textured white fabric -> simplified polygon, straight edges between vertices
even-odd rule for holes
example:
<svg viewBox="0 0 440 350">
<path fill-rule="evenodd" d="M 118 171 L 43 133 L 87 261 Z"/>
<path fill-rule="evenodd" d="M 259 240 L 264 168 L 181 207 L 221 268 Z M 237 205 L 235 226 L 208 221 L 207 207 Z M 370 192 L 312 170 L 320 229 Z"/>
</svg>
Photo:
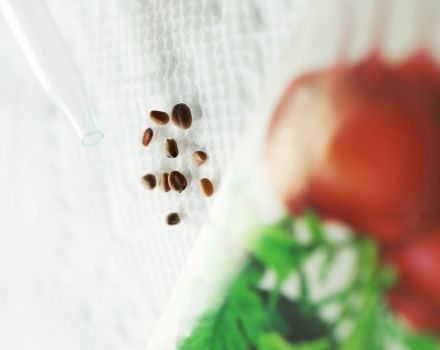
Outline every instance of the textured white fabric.
<svg viewBox="0 0 440 350">
<path fill-rule="evenodd" d="M 96 148 L 86 149 L 81 147 L 69 125 L 40 89 L 4 22 L 0 16 L 0 342 L 0 348 L 10 350 L 95 349 L 144 349 L 172 289 L 185 259 L 203 221 L 210 203 L 199 194 L 196 181 L 201 176 L 211 177 L 218 187 L 236 148 L 240 146 L 243 127 L 252 122 L 251 112 L 265 80 L 277 63 L 292 34 L 305 0 L 103 0 L 46 0 L 78 63 L 94 101 L 106 139 Z M 159 140 L 172 135 L 182 142 L 184 153 L 176 160 L 168 160 L 163 155 L 161 141 L 146 150 L 140 146 L 141 131 L 148 126 L 147 111 L 151 109 L 170 109 L 175 102 L 185 102 L 192 108 L 195 118 L 192 129 L 186 133 L 171 128 L 155 128 Z M 182 169 L 192 180 L 188 190 L 179 195 L 146 191 L 139 183 L 140 176 L 147 172 L 156 172 L 173 168 Z M 190 166 L 190 152 L 196 148 L 205 149 L 210 155 L 209 163 L 197 170 Z M 181 225 L 171 228 L 164 225 L 164 217 L 170 210 L 182 212 L 184 219 Z"/>
</svg>

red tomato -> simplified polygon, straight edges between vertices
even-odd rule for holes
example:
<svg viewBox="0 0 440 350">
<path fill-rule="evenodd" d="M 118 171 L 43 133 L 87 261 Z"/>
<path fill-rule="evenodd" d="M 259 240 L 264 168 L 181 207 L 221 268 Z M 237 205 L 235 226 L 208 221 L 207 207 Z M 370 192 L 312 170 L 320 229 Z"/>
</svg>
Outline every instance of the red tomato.
<svg viewBox="0 0 440 350">
<path fill-rule="evenodd" d="M 389 293 L 387 297 L 390 308 L 396 313 L 399 318 L 411 328 L 417 330 L 422 330 L 433 334 L 440 335 L 440 320 L 439 316 L 440 312 L 440 308 L 434 307 L 428 303 L 419 295 L 410 293 L 403 288 L 395 288 Z"/>
<path fill-rule="evenodd" d="M 276 191 L 290 211 L 295 214 L 310 206 L 323 216 L 337 219 L 373 236 L 385 244 L 392 244 L 429 230 L 440 223 L 440 71 L 428 56 L 421 54 L 397 65 L 385 64 L 379 57 L 373 56 L 354 66 L 338 66 L 332 69 L 302 76 L 291 84 L 278 106 L 269 132 L 267 153 L 269 174 Z"/>
<path fill-rule="evenodd" d="M 410 293 L 416 294 L 427 303 L 434 305 L 440 309 L 440 230 L 437 230 L 427 236 L 417 240 L 395 248 L 385 252 L 385 258 L 387 262 L 395 266 L 398 276 L 400 285 Z M 440 311 L 437 315 L 440 323 Z"/>
</svg>

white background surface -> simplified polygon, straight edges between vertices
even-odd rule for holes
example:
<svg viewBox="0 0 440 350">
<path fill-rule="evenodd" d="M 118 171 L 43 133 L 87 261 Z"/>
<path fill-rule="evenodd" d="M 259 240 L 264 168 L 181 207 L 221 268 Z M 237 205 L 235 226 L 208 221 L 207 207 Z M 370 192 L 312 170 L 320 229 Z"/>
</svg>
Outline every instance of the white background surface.
<svg viewBox="0 0 440 350">
<path fill-rule="evenodd" d="M 46 0 L 78 63 L 95 103 L 99 119 L 106 135 L 105 140 L 96 149 L 83 149 L 75 138 L 69 124 L 41 91 L 2 18 L 0 24 L 0 348 L 9 350 L 144 349 L 169 296 L 194 239 L 205 218 L 210 202 L 199 195 L 195 181 L 201 176 L 209 176 L 219 186 L 236 148 L 240 147 L 242 129 L 252 121 L 252 110 L 259 97 L 265 79 L 276 65 L 293 32 L 304 0 L 110 0 L 84 0 L 78 1 Z M 185 102 L 192 107 L 195 119 L 192 130 L 184 134 L 171 127 L 158 131 L 159 140 L 169 135 L 181 140 L 186 150 L 177 161 L 170 161 L 163 156 L 159 142 L 146 151 L 139 144 L 143 129 L 149 124 L 146 114 L 149 109 L 170 109 L 175 102 Z M 180 195 L 146 191 L 139 183 L 139 177 L 146 172 L 157 172 L 173 168 L 181 169 L 193 181 L 188 190 Z M 189 153 L 196 148 L 205 149 L 212 157 L 200 171 L 189 166 Z M 183 224 L 171 229 L 165 226 L 162 219 L 171 210 L 179 210 L 184 216 Z"/>
</svg>

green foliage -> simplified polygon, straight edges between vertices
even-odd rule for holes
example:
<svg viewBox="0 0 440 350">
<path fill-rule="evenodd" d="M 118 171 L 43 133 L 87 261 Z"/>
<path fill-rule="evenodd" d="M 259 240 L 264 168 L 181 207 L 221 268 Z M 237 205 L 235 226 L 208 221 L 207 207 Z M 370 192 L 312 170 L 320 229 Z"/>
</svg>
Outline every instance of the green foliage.
<svg viewBox="0 0 440 350">
<path fill-rule="evenodd" d="M 304 216 L 313 241 L 306 244 L 296 241 L 292 218 L 286 218 L 274 225 L 263 228 L 261 236 L 251 248 L 247 261 L 232 281 L 218 304 L 214 306 L 201 317 L 190 335 L 179 343 L 178 350 L 387 350 L 387 344 L 395 343 L 406 349 L 413 350 L 430 350 L 439 349 L 439 342 L 431 337 L 419 334 L 413 334 L 399 324 L 386 309 L 382 301 L 382 293 L 394 283 L 395 277 L 392 269 L 380 267 L 377 244 L 356 234 L 344 244 L 337 246 L 327 241 L 324 229 L 314 212 L 306 212 Z M 342 249 L 350 249 L 356 252 L 357 259 L 352 280 L 348 285 L 318 301 L 310 300 L 308 278 L 303 269 L 304 264 L 314 252 L 322 253 L 325 258 L 321 272 L 325 277 L 329 267 Z M 297 274 L 299 281 L 299 296 L 297 300 L 291 300 L 282 295 L 281 286 L 291 274 Z M 260 283 L 268 269 L 276 272 L 277 280 L 270 290 L 261 290 Z M 333 319 L 325 322 L 321 316 L 321 309 L 329 305 L 338 305 L 341 312 Z M 339 336 L 339 330 L 348 324 L 352 325 L 343 337 Z"/>
<path fill-rule="evenodd" d="M 318 218 L 316 214 L 311 210 L 306 211 L 306 212 L 304 216 L 306 220 L 307 225 L 313 237 L 314 241 L 318 244 L 328 245 L 327 238 L 326 240 L 325 235 Z"/>
<path fill-rule="evenodd" d="M 223 350 L 228 349 L 245 350 L 249 349 L 251 338 L 258 336 L 259 331 L 268 327 L 261 301 L 258 296 L 258 292 L 254 288 L 255 284 L 260 280 L 264 272 L 263 266 L 254 260 L 250 259 L 231 287 L 225 300 L 218 306 L 210 311 L 202 317 L 192 335 L 184 340 L 178 349 L 185 350 Z"/>
<path fill-rule="evenodd" d="M 256 349 L 262 334 L 272 332 L 288 339 L 298 341 L 305 341 L 329 335 L 330 329 L 314 313 L 302 314 L 297 303 L 290 301 L 284 297 L 278 297 L 275 310 L 271 309 L 269 302 L 272 293 L 258 289 L 257 285 L 264 272 L 264 267 L 258 260 L 250 258 L 246 265 L 234 281 L 230 288 L 224 301 L 203 316 L 192 334 L 181 343 L 179 350 L 241 350 Z"/>
<path fill-rule="evenodd" d="M 297 249 L 298 247 L 290 235 L 281 227 L 272 227 L 265 230 L 261 238 L 253 247 L 252 252 L 255 257 L 268 267 L 273 268 L 281 279 L 285 279 L 291 271 L 297 269 L 302 255 L 304 252 Z"/>
<path fill-rule="evenodd" d="M 399 324 L 396 321 L 392 315 L 387 314 L 382 318 L 384 326 L 386 329 L 387 334 L 389 334 L 391 338 L 397 341 L 403 345 L 406 349 L 423 350 L 440 350 L 440 345 L 437 339 L 432 336 L 425 334 L 418 334 L 410 332 Z"/>
<path fill-rule="evenodd" d="M 292 344 L 285 340 L 283 337 L 276 333 L 263 333 L 259 338 L 258 346 L 260 350 L 327 350 L 331 345 L 327 339 L 322 339 L 314 340 L 302 343 Z"/>
</svg>

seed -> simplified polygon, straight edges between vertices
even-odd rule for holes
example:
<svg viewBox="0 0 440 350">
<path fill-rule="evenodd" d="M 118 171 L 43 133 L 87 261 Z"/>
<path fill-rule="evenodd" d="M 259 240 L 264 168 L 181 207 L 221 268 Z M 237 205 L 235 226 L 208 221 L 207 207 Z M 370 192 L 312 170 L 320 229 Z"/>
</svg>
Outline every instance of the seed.
<svg viewBox="0 0 440 350">
<path fill-rule="evenodd" d="M 156 179 L 155 175 L 151 174 L 146 174 L 148 175 L 143 176 L 141 180 L 142 180 L 143 185 L 148 189 L 151 190 L 155 188 L 156 186 Z"/>
<path fill-rule="evenodd" d="M 169 116 L 166 112 L 153 110 L 151 111 L 150 112 L 150 117 L 152 121 L 160 125 L 164 125 L 168 123 L 169 121 Z"/>
<path fill-rule="evenodd" d="M 169 182 L 169 173 L 162 173 L 159 180 L 159 185 L 162 191 L 167 192 L 171 191 L 170 190 Z"/>
<path fill-rule="evenodd" d="M 178 156 L 179 152 L 178 148 L 177 143 L 174 139 L 167 139 L 166 142 L 166 151 L 167 157 L 171 158 L 175 158 Z"/>
<path fill-rule="evenodd" d="M 205 163 L 208 158 L 208 156 L 205 152 L 201 151 L 194 151 L 192 155 L 192 159 L 194 164 L 199 167 Z"/>
<path fill-rule="evenodd" d="M 171 115 L 171 119 L 174 124 L 180 128 L 185 129 L 187 129 L 191 127 L 192 121 L 192 116 L 190 108 L 185 104 L 183 103 L 179 103 L 173 107 Z"/>
<path fill-rule="evenodd" d="M 152 139 L 154 134 L 152 129 L 151 128 L 147 128 L 149 129 L 146 129 L 143 135 L 142 142 L 142 143 L 144 146 L 148 146 L 150 143 Z"/>
<path fill-rule="evenodd" d="M 173 171 L 169 174 L 168 181 L 169 185 L 171 189 L 180 193 L 181 192 L 187 187 L 187 180 L 185 176 L 179 172 L 177 171 Z"/>
<path fill-rule="evenodd" d="M 180 223 L 181 219 L 178 213 L 171 213 L 167 215 L 166 219 L 166 223 L 169 225 L 176 225 Z"/>
<path fill-rule="evenodd" d="M 205 197 L 211 197 L 214 192 L 214 187 L 212 183 L 209 179 L 205 178 L 204 178 L 199 181 L 199 183 L 201 191 Z"/>
</svg>

